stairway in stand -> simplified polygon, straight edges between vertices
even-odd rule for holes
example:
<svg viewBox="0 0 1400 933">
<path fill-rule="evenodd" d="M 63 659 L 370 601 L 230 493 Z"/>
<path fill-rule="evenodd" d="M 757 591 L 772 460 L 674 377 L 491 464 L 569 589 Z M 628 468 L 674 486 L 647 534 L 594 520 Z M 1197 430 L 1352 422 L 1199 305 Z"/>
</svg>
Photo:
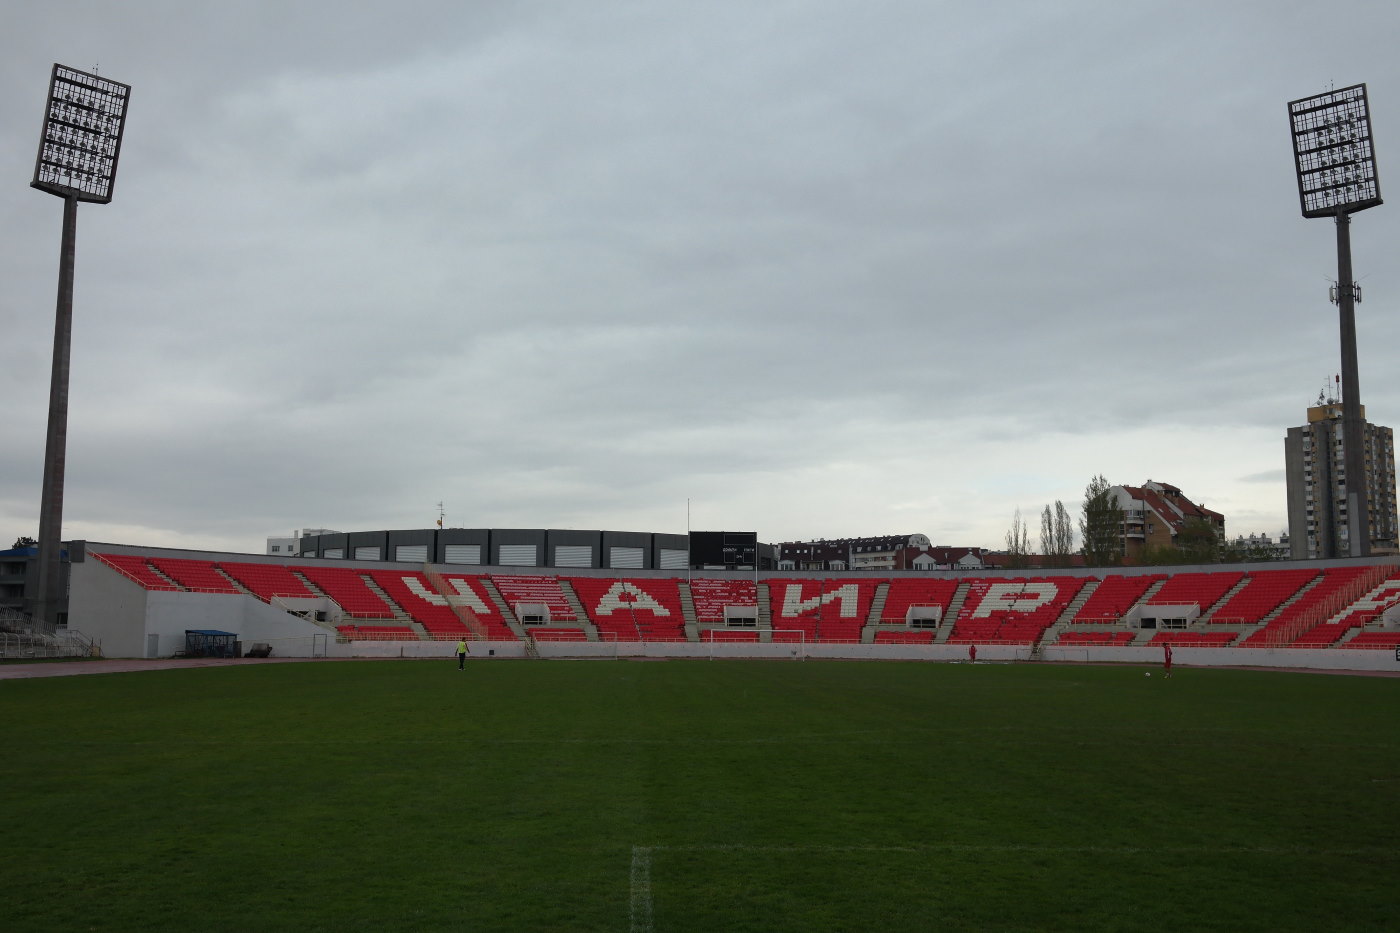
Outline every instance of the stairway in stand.
<svg viewBox="0 0 1400 933">
<path fill-rule="evenodd" d="M 214 569 L 215 573 L 221 578 L 225 580 L 242 594 L 250 596 L 254 598 L 258 598 L 255 594 L 221 567 L 215 564 Z"/>
<path fill-rule="evenodd" d="M 296 579 L 312 593 L 316 596 L 325 599 L 329 599 L 324 592 L 303 573 L 300 570 L 294 569 L 289 570 Z M 331 600 L 332 604 L 335 601 Z"/>
<path fill-rule="evenodd" d="M 326 613 L 327 618 L 323 620 L 317 619 L 315 613 L 301 613 L 281 607 L 328 630 L 342 643 L 346 640 L 337 628 L 338 624 L 347 621 L 342 608 L 302 572 L 294 568 L 288 568 L 291 573 L 310 593 L 319 598 L 324 599 L 329 606 L 333 607 L 333 612 Z"/>
<path fill-rule="evenodd" d="M 393 600 L 387 594 L 374 579 L 366 574 L 357 574 L 364 582 L 369 590 L 387 605 L 390 609 L 394 622 L 415 627 L 415 631 L 419 632 L 421 638 L 423 633 L 421 627 L 417 626 L 409 614 Z"/>
<path fill-rule="evenodd" d="M 1043 659 L 1043 649 L 1048 646 L 1053 646 L 1058 640 L 1061 633 L 1072 626 L 1080 611 L 1093 593 L 1099 587 L 1101 580 L 1091 579 L 1085 583 L 1051 626 L 1044 630 L 1033 645 L 1032 660 L 1039 660 Z"/>
<path fill-rule="evenodd" d="M 1170 577 L 1154 581 L 1137 601 L 1129 609 L 1147 604 L 1149 600 L 1159 592 Z M 1145 646 L 1155 635 L 1157 630 L 1138 628 L 1130 646 Z"/>
<path fill-rule="evenodd" d="M 678 582 L 678 588 L 684 623 L 684 629 L 687 642 L 699 642 L 699 626 L 693 598 L 688 582 Z"/>
<path fill-rule="evenodd" d="M 383 590 L 378 583 L 369 574 L 358 574 L 370 591 L 380 598 L 390 608 L 394 622 L 409 627 L 417 640 L 424 641 L 434 640 L 429 632 Z"/>
<path fill-rule="evenodd" d="M 500 613 L 505 623 L 517 637 L 524 641 L 528 640 L 528 634 L 494 583 L 489 576 L 481 576 L 480 581 L 492 603 Z"/>
<path fill-rule="evenodd" d="M 1056 624 L 1072 623 L 1088 600 L 1101 584 L 1101 580 L 1091 579 L 1083 586 L 1056 621 Z"/>
<path fill-rule="evenodd" d="M 462 605 L 453 598 L 457 595 L 455 588 L 451 587 L 442 575 L 435 570 L 431 564 L 425 563 L 422 570 L 432 586 L 447 602 L 448 606 L 467 629 L 478 639 L 487 639 L 487 630 L 470 607 Z"/>
<path fill-rule="evenodd" d="M 875 643 L 875 635 L 882 617 L 886 603 L 890 586 L 888 582 L 879 582 L 861 633 L 861 642 L 866 644 Z"/>
<path fill-rule="evenodd" d="M 506 625 L 517 637 L 523 644 L 527 657 L 531 659 L 541 659 L 535 640 L 525 629 L 503 597 L 493 580 L 488 576 L 484 575 L 479 578 L 482 585 L 492 603 L 497 609 Z"/>
<path fill-rule="evenodd" d="M 601 641 L 598 630 L 589 617 L 571 584 L 565 579 L 559 578 L 558 583 L 566 601 L 575 614 L 576 625 L 584 631 L 587 640 L 593 642 Z"/>
<path fill-rule="evenodd" d="M 1235 595 L 1246 587 L 1253 579 L 1246 573 L 1240 580 L 1225 593 L 1212 605 L 1206 608 L 1195 622 L 1202 623 L 1210 622 L 1218 609 L 1227 604 Z"/>
<path fill-rule="evenodd" d="M 953 597 L 950 601 L 946 615 L 940 622 L 939 628 L 935 638 L 934 644 L 942 644 L 947 642 L 952 633 L 970 588 L 969 582 L 965 580 L 960 582 Z"/>
<path fill-rule="evenodd" d="M 1169 578 L 1166 578 L 1152 582 L 1147 589 L 1134 605 L 1145 604 L 1163 588 Z"/>
<path fill-rule="evenodd" d="M 146 565 L 150 572 L 159 579 L 167 583 L 177 591 L 186 591 L 188 588 L 180 584 L 162 570 L 152 561 L 147 561 Z"/>
</svg>

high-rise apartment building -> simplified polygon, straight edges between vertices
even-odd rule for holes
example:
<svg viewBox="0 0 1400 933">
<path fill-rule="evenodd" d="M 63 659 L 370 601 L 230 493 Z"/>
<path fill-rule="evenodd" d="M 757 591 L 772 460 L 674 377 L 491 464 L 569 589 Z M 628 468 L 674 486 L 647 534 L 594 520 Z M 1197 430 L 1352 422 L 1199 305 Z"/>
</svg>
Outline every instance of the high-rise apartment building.
<svg viewBox="0 0 1400 933">
<path fill-rule="evenodd" d="M 1285 442 L 1287 502 L 1292 559 L 1349 557 L 1342 404 L 1338 400 L 1322 397 L 1307 412 L 1307 424 L 1288 429 Z M 1391 428 L 1364 422 L 1366 485 L 1370 542 L 1372 554 L 1397 554 L 1397 511 L 1395 463 Z"/>
</svg>

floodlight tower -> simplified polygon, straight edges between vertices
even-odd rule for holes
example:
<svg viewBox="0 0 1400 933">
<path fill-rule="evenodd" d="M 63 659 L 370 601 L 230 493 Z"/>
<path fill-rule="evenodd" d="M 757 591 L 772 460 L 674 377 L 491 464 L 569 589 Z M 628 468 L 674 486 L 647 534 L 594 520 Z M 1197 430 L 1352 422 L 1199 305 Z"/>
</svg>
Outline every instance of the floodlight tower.
<svg viewBox="0 0 1400 933">
<path fill-rule="evenodd" d="M 111 199 L 131 87 L 89 73 L 54 64 L 45 115 L 31 187 L 63 198 L 63 219 L 50 396 L 41 503 L 36 591 L 31 603 L 31 618 L 55 624 L 62 591 L 61 560 L 62 517 L 66 452 L 74 261 L 78 202 L 108 203 Z"/>
<path fill-rule="evenodd" d="M 1338 305 L 1340 321 L 1345 485 L 1349 557 L 1369 556 L 1370 552 L 1366 459 L 1359 387 L 1354 304 L 1360 301 L 1359 291 L 1353 278 L 1349 226 L 1352 213 L 1382 204 L 1375 159 L 1366 84 L 1359 84 L 1288 103 L 1300 202 L 1304 218 L 1335 217 L 1337 236 L 1338 274 L 1332 300 Z"/>
</svg>

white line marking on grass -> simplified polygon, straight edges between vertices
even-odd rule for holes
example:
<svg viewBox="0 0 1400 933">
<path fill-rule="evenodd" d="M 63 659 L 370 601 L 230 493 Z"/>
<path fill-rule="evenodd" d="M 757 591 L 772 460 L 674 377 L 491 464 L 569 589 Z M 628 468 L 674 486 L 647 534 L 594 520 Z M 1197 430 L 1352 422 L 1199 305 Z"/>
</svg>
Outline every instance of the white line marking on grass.
<svg viewBox="0 0 1400 933">
<path fill-rule="evenodd" d="M 633 846 L 630 879 L 631 888 L 630 897 L 630 933 L 653 933 L 653 919 L 651 885 L 651 859 L 652 847 Z"/>
</svg>

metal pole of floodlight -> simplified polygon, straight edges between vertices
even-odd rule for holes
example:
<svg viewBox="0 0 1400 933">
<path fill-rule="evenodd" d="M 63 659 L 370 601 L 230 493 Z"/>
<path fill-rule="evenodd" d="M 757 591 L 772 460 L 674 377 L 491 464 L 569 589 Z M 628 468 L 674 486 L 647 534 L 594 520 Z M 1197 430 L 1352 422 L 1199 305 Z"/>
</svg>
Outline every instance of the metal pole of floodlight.
<svg viewBox="0 0 1400 933">
<path fill-rule="evenodd" d="M 54 64 L 31 188 L 63 198 L 63 221 L 48 421 L 41 500 L 36 589 L 31 602 L 31 618 L 55 624 L 63 591 L 61 560 L 62 519 L 66 457 L 73 281 L 78 202 L 108 203 L 111 199 L 131 87 L 93 74 Z"/>
<path fill-rule="evenodd" d="M 1335 556 L 1361 557 L 1370 555 L 1369 515 L 1364 430 L 1359 386 L 1354 305 L 1361 299 L 1353 277 L 1349 227 L 1351 214 L 1381 204 L 1366 85 L 1361 83 L 1288 103 L 1300 202 L 1304 218 L 1335 217 L 1337 235 L 1338 275 L 1333 299 L 1338 305 L 1340 318 L 1345 486 L 1347 513 L 1348 554 Z M 1330 541 L 1323 549 L 1324 556 L 1333 554 Z"/>
</svg>

